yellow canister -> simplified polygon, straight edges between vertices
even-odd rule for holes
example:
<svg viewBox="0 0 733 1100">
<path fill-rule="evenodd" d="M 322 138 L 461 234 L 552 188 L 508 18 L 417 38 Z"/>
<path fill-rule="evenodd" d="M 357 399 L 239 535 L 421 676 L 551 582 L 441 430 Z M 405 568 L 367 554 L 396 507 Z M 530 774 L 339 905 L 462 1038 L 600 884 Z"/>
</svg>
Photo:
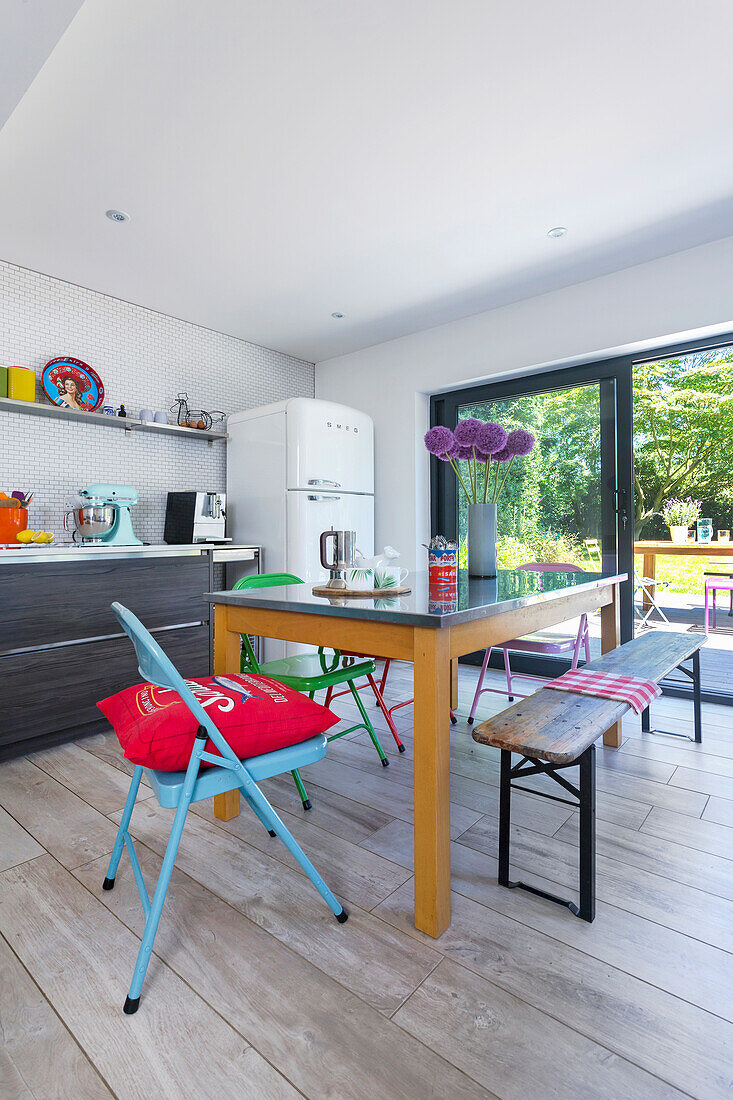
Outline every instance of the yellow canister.
<svg viewBox="0 0 733 1100">
<path fill-rule="evenodd" d="M 12 399 L 34 402 L 36 401 L 35 374 L 33 370 L 19 366 L 8 366 L 7 371 L 7 396 Z"/>
</svg>

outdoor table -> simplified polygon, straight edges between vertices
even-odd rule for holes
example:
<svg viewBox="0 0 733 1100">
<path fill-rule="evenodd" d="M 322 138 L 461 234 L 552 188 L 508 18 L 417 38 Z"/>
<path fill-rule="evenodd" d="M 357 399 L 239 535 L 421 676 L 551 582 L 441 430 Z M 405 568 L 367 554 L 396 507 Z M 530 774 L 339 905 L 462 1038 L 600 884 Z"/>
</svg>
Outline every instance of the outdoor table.
<svg viewBox="0 0 733 1100">
<path fill-rule="evenodd" d="M 308 584 L 275 588 L 207 593 L 215 614 L 215 669 L 219 674 L 239 671 L 241 634 L 288 640 L 410 662 L 414 664 L 414 771 L 415 927 L 437 938 L 450 925 L 450 708 L 457 703 L 457 658 L 600 609 L 602 653 L 619 645 L 619 588 L 627 574 L 532 572 L 502 569 L 495 579 L 479 579 L 460 574 L 455 600 L 435 599 L 429 590 L 427 572 L 410 575 L 411 594 L 391 599 L 356 599 L 314 596 Z M 239 813 L 239 790 L 215 796 L 215 816 L 227 821 Z M 622 742 L 619 722 L 604 734 L 604 743 L 617 747 Z"/>
<path fill-rule="evenodd" d="M 733 542 L 724 542 L 712 541 L 706 544 L 696 542 L 674 543 L 670 541 L 639 541 L 634 544 L 634 555 L 643 555 L 643 577 L 648 578 L 654 581 L 656 576 L 656 559 L 658 555 L 674 555 L 712 557 L 730 557 L 733 565 Z M 651 606 L 651 599 L 644 592 L 642 605 L 645 609 Z M 649 594 L 653 599 L 655 592 L 655 585 L 648 585 Z"/>
</svg>

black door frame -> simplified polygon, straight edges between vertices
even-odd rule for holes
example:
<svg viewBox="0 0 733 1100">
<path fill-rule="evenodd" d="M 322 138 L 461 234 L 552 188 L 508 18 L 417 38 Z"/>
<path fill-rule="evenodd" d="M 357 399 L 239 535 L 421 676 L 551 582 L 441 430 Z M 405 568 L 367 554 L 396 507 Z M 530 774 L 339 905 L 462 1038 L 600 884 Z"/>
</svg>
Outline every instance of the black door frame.
<svg viewBox="0 0 733 1100">
<path fill-rule="evenodd" d="M 610 489 L 616 497 L 613 509 L 604 501 L 602 525 L 604 547 L 615 540 L 618 564 L 604 554 L 604 569 L 627 573 L 630 579 L 621 586 L 621 641 L 628 641 L 633 635 L 634 518 L 633 473 L 633 369 L 636 364 L 684 355 L 692 352 L 733 346 L 733 331 L 718 336 L 659 346 L 634 354 L 627 354 L 582 364 L 537 371 L 431 395 L 429 424 L 456 424 L 458 408 L 463 405 L 596 383 L 600 384 L 602 432 L 602 469 L 606 480 L 612 474 L 615 484 L 604 486 L 607 495 Z M 447 464 L 430 456 L 431 532 L 456 537 L 457 483 Z M 543 660 L 517 653 L 512 659 L 518 671 L 541 674 Z M 733 696 L 718 692 L 702 692 L 703 701 L 732 704 Z M 691 688 L 664 683 L 665 694 L 691 698 Z M 608 420 L 614 405 L 615 423 L 613 430 Z M 555 671 L 570 666 L 555 660 Z M 472 655 L 468 659 L 472 664 L 479 655 Z M 624 511 L 627 516 L 626 525 L 622 521 Z"/>
</svg>

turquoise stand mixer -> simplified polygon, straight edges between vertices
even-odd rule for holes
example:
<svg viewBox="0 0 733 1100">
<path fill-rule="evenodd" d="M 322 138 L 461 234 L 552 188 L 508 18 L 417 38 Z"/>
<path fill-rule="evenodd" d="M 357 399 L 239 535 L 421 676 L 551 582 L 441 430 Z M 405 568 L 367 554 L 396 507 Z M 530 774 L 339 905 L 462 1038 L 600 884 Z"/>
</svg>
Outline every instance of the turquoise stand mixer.
<svg viewBox="0 0 733 1100">
<path fill-rule="evenodd" d="M 75 527 L 72 537 L 76 543 L 78 536 L 82 544 L 92 545 L 123 546 L 143 545 L 132 529 L 130 509 L 138 500 L 137 490 L 130 485 L 106 483 L 95 483 L 79 491 L 81 503 L 65 514 L 64 527 L 68 531 L 68 517 L 73 515 Z"/>
</svg>

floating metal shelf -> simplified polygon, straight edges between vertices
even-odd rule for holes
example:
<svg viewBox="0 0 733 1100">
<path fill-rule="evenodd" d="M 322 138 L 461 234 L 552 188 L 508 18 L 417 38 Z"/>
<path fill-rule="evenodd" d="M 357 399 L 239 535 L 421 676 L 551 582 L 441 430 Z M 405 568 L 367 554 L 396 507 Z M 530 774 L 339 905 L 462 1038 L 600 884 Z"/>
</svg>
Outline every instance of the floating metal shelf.
<svg viewBox="0 0 733 1100">
<path fill-rule="evenodd" d="M 128 434 L 134 431 L 159 433 L 201 439 L 212 443 L 217 440 L 225 440 L 229 437 L 225 431 L 209 431 L 175 425 L 144 421 L 129 417 L 108 416 L 102 413 L 86 413 L 63 407 L 0 397 L 0 411 L 25 413 L 31 415 L 124 429 Z"/>
</svg>

